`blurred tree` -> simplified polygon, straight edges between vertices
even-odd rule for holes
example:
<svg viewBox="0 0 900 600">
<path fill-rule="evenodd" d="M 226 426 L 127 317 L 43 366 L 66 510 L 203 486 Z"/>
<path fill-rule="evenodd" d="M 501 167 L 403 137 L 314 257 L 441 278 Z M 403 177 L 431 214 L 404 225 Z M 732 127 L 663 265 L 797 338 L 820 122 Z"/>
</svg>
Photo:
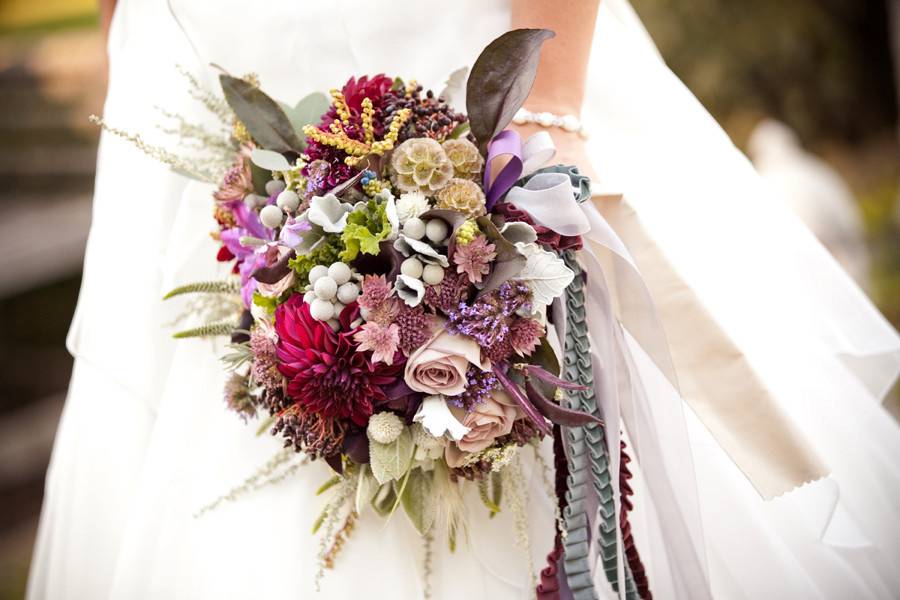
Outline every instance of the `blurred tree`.
<svg viewBox="0 0 900 600">
<path fill-rule="evenodd" d="M 754 0 L 633 0 L 634 5 L 670 66 L 719 120 L 727 126 L 747 112 L 764 113 L 789 123 L 803 139 L 815 141 L 823 137 L 854 142 L 893 126 L 898 120 L 890 52 L 885 0 Z"/>
</svg>

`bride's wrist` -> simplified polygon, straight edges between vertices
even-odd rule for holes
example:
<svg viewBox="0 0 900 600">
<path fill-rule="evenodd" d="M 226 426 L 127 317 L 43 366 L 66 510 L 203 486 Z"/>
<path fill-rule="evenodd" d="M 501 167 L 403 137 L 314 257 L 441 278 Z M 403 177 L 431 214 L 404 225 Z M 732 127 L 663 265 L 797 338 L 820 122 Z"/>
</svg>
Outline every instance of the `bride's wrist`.
<svg viewBox="0 0 900 600">
<path fill-rule="evenodd" d="M 535 110 L 534 105 L 527 106 L 519 109 L 513 118 L 513 124 L 521 126 L 534 124 L 547 129 L 555 129 L 578 135 L 581 137 L 587 137 L 587 133 L 580 118 L 575 111 L 569 112 L 559 112 L 552 110 Z"/>
</svg>

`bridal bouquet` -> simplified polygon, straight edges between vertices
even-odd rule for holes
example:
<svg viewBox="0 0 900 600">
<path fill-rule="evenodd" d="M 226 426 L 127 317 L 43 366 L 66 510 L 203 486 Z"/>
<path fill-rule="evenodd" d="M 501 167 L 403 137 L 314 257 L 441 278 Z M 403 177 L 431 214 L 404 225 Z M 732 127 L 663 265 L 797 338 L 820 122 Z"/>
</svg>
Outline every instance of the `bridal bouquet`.
<svg viewBox="0 0 900 600">
<path fill-rule="evenodd" d="M 230 374 L 224 393 L 228 406 L 244 418 L 256 417 L 291 450 L 329 463 L 335 475 L 319 492 L 331 489 L 335 496 L 316 523 L 329 536 L 320 559 L 329 567 L 359 513 L 370 508 L 387 517 L 401 509 L 424 537 L 440 526 L 452 545 L 465 525 L 461 496 L 463 486 L 476 485 L 488 511 L 500 511 L 505 478 L 520 449 L 553 435 L 557 444 L 556 486 L 560 507 L 557 542 L 540 585 L 544 597 L 558 597 L 560 585 L 587 587 L 579 578 L 580 547 L 599 534 L 607 573 L 615 577 L 617 516 L 611 493 L 600 493 L 606 527 L 590 533 L 592 517 L 579 518 L 580 500 L 592 477 L 612 491 L 605 469 L 602 424 L 593 394 L 583 309 L 582 274 L 574 254 L 582 245 L 577 205 L 589 197 L 589 181 L 572 166 L 541 166 L 554 154 L 546 132 L 523 141 L 507 127 L 532 88 L 541 43 L 554 34 L 546 30 L 516 30 L 499 37 L 483 51 L 467 77 L 465 115 L 450 106 L 446 98 L 410 81 L 383 75 L 353 77 L 329 95 L 312 94 L 293 107 L 278 103 L 263 92 L 255 77 L 220 76 L 225 103 L 207 95 L 202 98 L 227 124 L 232 163 L 218 179 L 214 195 L 215 239 L 221 244 L 216 259 L 232 267 L 233 280 L 185 284 L 166 297 L 189 293 L 234 294 L 236 310 L 225 318 L 178 333 L 176 337 L 231 335 Z M 145 147 L 180 170 L 189 171 L 189 161 Z M 628 557 L 630 591 L 643 570 Z"/>
</svg>

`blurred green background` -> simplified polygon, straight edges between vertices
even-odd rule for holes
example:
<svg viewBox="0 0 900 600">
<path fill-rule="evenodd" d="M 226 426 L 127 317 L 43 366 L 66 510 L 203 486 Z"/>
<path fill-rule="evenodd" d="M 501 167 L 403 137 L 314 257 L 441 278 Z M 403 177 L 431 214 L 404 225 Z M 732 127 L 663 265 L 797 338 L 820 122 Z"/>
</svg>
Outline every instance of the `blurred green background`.
<svg viewBox="0 0 900 600">
<path fill-rule="evenodd" d="M 63 342 L 77 297 L 83 248 L 89 223 L 97 132 L 87 121 L 87 115 L 101 112 L 105 84 L 103 43 L 94 0 L 0 0 L 0 315 L 3 323 L 0 333 L 0 427 L 0 599 L 22 597 L 43 487 L 43 477 L 72 365 Z M 739 146 L 746 149 L 753 128 L 765 117 L 774 117 L 792 127 L 806 150 L 821 158 L 848 183 L 862 218 L 864 243 L 871 260 L 869 293 L 895 326 L 900 325 L 900 182 L 896 82 L 898 70 L 890 49 L 900 29 L 895 25 L 892 39 L 889 3 L 881 0 L 632 0 L 635 7 L 668 63 L 720 122 Z M 897 414 L 896 391 L 888 407 Z M 40 235 L 50 227 L 55 235 Z"/>
</svg>

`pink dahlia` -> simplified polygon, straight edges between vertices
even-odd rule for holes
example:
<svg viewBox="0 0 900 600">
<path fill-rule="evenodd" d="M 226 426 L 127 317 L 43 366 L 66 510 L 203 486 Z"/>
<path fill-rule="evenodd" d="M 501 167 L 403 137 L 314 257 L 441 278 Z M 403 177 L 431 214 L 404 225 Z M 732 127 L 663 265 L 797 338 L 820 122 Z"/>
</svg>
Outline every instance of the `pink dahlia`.
<svg viewBox="0 0 900 600">
<path fill-rule="evenodd" d="M 490 271 L 490 264 L 496 257 L 496 247 L 490 243 L 484 235 L 479 235 L 467 244 L 457 244 L 453 256 L 453 261 L 457 266 L 457 273 L 465 273 L 471 283 L 479 283 Z"/>
<path fill-rule="evenodd" d="M 286 393 L 304 412 L 317 414 L 327 419 L 349 419 L 359 426 L 364 426 L 373 412 L 373 404 L 386 398 L 382 387 L 395 382 L 402 366 L 371 362 L 364 352 L 359 352 L 352 340 L 349 323 L 356 311 L 355 305 L 348 306 L 341 315 L 342 333 L 336 333 L 327 325 L 312 318 L 307 304 L 303 302 L 301 295 L 295 295 L 276 309 L 275 328 L 279 338 L 276 349 L 278 369 L 287 380 Z"/>
<path fill-rule="evenodd" d="M 357 351 L 372 351 L 372 362 L 384 362 L 388 365 L 393 364 L 400 340 L 400 331 L 398 325 L 393 323 L 386 326 L 376 322 L 368 322 L 359 329 L 354 335 L 354 339 L 359 345 Z"/>
</svg>

